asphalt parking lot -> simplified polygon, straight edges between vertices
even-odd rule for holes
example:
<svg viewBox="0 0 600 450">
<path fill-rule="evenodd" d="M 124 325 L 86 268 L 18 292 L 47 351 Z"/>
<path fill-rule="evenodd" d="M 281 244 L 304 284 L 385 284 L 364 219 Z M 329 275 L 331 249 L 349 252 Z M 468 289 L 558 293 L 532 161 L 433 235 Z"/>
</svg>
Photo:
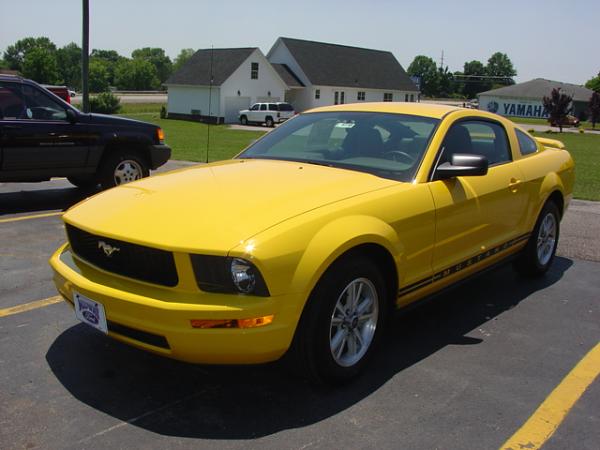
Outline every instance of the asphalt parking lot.
<svg viewBox="0 0 600 450">
<path fill-rule="evenodd" d="M 527 438 L 540 430 L 535 426 L 523 426 L 570 372 L 600 342 L 600 204 L 575 200 L 563 221 L 559 256 L 545 278 L 532 281 L 518 278 L 508 266 L 486 274 L 439 298 L 393 320 L 384 347 L 375 357 L 369 372 L 351 384 L 333 389 L 312 386 L 290 375 L 280 363 L 251 367 L 217 367 L 195 366 L 160 358 L 110 340 L 76 320 L 70 307 L 57 300 L 46 259 L 65 239 L 59 213 L 86 196 L 64 180 L 35 184 L 0 184 L 0 312 L 38 300 L 33 309 L 0 316 L 0 448 L 157 448 L 254 448 L 295 449 L 318 448 L 498 449 L 521 427 Z M 576 402 L 543 449 L 599 449 L 600 438 L 600 380 L 596 379 Z M 541 421 L 550 423 L 565 405 L 561 398 L 542 411 Z M 169 162 L 167 170 L 186 164 Z"/>
</svg>

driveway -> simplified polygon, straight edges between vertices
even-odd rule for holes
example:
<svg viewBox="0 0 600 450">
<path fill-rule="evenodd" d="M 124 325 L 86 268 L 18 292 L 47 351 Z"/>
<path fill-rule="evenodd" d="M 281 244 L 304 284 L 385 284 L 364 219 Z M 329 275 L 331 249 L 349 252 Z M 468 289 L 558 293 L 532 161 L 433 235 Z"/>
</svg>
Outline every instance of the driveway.
<svg viewBox="0 0 600 450">
<path fill-rule="evenodd" d="M 600 284 L 599 203 L 574 201 L 563 219 L 559 256 L 547 276 L 536 280 L 520 280 L 508 265 L 471 281 L 421 307 L 392 319 L 383 348 L 376 354 L 369 371 L 353 383 L 333 389 L 312 386 L 294 377 L 281 363 L 249 367 L 213 367 L 184 364 L 142 352 L 109 339 L 75 320 L 72 310 L 56 296 L 47 262 L 48 255 L 66 239 L 59 212 L 86 196 L 62 179 L 36 184 L 0 184 L 0 438 L 1 448 L 96 449 L 108 448 L 321 449 L 497 449 L 524 424 L 585 355 L 600 341 Z M 600 441 L 600 380 L 596 380 L 577 402 L 544 449 L 597 449 Z M 163 171 L 193 164 L 171 160 Z M 551 408 L 543 420 L 551 420 Z M 553 409 L 562 411 L 560 402 Z"/>
</svg>

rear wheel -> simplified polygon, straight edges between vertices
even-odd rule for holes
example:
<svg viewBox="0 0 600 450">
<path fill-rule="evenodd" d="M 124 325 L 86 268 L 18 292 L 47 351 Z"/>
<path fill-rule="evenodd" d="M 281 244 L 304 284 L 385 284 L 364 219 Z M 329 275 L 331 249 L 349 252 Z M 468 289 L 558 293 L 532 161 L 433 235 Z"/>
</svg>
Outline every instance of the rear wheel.
<svg viewBox="0 0 600 450">
<path fill-rule="evenodd" d="M 103 189 L 106 189 L 133 181 L 149 176 L 149 166 L 143 157 L 136 152 L 128 151 L 123 152 L 114 152 L 107 157 L 102 164 L 100 171 L 100 182 Z"/>
<path fill-rule="evenodd" d="M 268 128 L 269 126 L 269 128 L 274 126 L 274 122 L 272 117 L 268 117 L 265 119 L 265 123 Z"/>
<path fill-rule="evenodd" d="M 515 269 L 522 275 L 533 277 L 543 275 L 550 267 L 554 259 L 559 238 L 560 224 L 560 215 L 559 210 L 554 202 L 548 201 L 544 206 L 539 216 L 531 236 L 526 246 L 515 263 Z"/>
<path fill-rule="evenodd" d="M 293 349 L 297 368 L 303 371 L 312 381 L 331 383 L 342 382 L 358 375 L 368 361 L 377 345 L 383 329 L 387 302 L 387 294 L 385 284 L 377 266 L 369 259 L 362 257 L 355 257 L 350 259 L 341 260 L 329 269 L 317 285 L 310 298 L 303 314 L 294 340 Z"/>
</svg>

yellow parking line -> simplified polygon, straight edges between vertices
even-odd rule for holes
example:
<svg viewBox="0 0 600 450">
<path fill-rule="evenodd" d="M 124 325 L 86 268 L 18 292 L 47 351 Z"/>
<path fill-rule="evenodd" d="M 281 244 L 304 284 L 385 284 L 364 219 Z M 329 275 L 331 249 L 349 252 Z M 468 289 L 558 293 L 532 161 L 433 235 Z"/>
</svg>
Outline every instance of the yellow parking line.
<svg viewBox="0 0 600 450">
<path fill-rule="evenodd" d="M 35 309 L 41 308 L 47 306 L 58 303 L 62 301 L 62 297 L 60 295 L 32 302 L 3 309 L 0 309 L 0 318 L 12 315 L 21 313 Z"/>
<path fill-rule="evenodd" d="M 511 450 L 524 449 L 533 450 L 538 449 L 550 438 L 567 415 L 570 410 L 598 375 L 600 371 L 600 342 L 580 361 L 551 393 L 522 427 L 501 446 L 501 450 Z"/>
<path fill-rule="evenodd" d="M 21 216 L 5 219 L 0 219 L 0 223 L 14 222 L 18 221 L 34 219 L 55 216 L 61 215 L 64 213 L 61 211 L 57 212 L 47 213 L 33 215 Z"/>
</svg>

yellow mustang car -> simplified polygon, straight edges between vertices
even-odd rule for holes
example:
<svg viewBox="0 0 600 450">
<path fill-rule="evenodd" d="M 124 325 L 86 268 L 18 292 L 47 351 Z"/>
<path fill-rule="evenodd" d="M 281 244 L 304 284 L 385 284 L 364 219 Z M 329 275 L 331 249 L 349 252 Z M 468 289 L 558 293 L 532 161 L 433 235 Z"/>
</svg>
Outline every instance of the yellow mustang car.
<svg viewBox="0 0 600 450">
<path fill-rule="evenodd" d="M 572 196 L 575 163 L 560 141 L 533 137 L 503 117 L 486 112 L 445 106 L 408 103 L 362 103 L 314 109 L 293 118 L 248 147 L 234 159 L 184 169 L 120 186 L 87 199 L 63 214 L 68 240 L 51 258 L 55 284 L 80 320 L 123 342 L 165 356 L 194 363 L 249 364 L 276 360 L 289 353 L 310 376 L 330 383 L 353 377 L 364 367 L 380 339 L 391 310 L 425 298 L 495 264 L 512 259 L 517 270 L 526 275 L 542 275 L 552 263 L 558 241 L 560 220 Z"/>
</svg>

